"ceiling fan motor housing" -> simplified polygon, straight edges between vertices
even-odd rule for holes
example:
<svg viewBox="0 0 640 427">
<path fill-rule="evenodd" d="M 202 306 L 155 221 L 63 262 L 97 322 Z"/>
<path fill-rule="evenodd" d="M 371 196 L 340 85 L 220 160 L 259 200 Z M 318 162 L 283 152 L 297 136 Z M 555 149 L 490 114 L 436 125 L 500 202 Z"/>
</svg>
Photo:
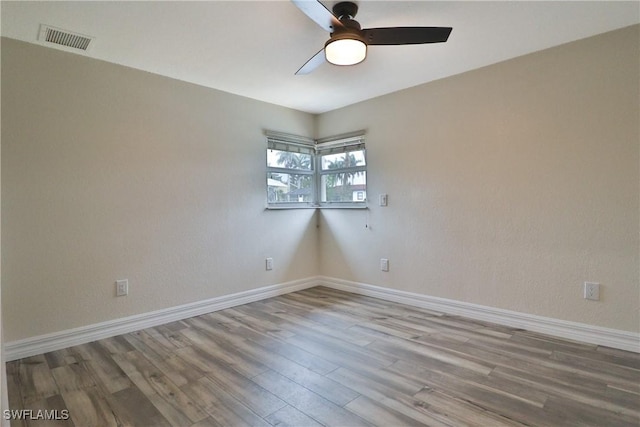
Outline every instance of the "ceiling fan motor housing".
<svg viewBox="0 0 640 427">
<path fill-rule="evenodd" d="M 361 28 L 360 24 L 356 21 L 352 19 L 344 20 L 339 21 L 345 26 L 341 27 L 334 28 L 334 30 L 330 35 L 332 39 L 347 38 L 354 38 L 361 39 L 364 43 L 364 37 Z"/>
<path fill-rule="evenodd" d="M 366 41 L 361 29 L 360 23 L 353 18 L 357 12 L 358 8 L 356 4 L 349 2 L 342 2 L 337 4 L 333 8 L 333 12 L 339 19 L 343 27 L 336 27 L 330 36 L 331 38 L 325 43 L 325 47 L 334 41 L 348 39 L 356 40 L 360 41 L 366 45 Z"/>
<path fill-rule="evenodd" d="M 349 39 L 361 41 L 363 43 L 367 44 L 365 38 L 360 30 L 356 29 L 345 28 L 343 29 L 337 29 L 330 35 L 330 39 L 325 43 L 325 48 L 329 44 L 335 41 L 340 40 Z"/>
</svg>

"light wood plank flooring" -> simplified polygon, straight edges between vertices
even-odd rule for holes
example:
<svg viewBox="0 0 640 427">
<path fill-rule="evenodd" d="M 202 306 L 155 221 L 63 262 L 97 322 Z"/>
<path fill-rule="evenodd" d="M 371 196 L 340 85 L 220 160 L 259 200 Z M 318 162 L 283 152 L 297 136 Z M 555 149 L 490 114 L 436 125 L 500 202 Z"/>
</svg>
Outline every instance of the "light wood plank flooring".
<svg viewBox="0 0 640 427">
<path fill-rule="evenodd" d="M 309 289 L 141 331 L 7 363 L 10 409 L 68 409 L 71 419 L 55 423 L 42 421 L 13 421 L 12 425 L 115 426 L 320 426 L 410 426 L 638 426 L 640 422 L 640 355 L 438 313 L 321 287 Z"/>
</svg>

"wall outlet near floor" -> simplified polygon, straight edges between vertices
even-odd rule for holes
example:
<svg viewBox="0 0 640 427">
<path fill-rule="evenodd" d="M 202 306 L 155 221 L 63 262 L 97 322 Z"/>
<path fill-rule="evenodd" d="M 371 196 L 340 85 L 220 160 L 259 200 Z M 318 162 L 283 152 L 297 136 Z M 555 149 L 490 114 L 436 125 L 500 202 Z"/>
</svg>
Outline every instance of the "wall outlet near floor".
<svg viewBox="0 0 640 427">
<path fill-rule="evenodd" d="M 273 270 L 273 258 L 269 257 L 265 259 L 265 267 L 267 271 Z"/>
<path fill-rule="evenodd" d="M 389 260 L 384 258 L 381 258 L 380 261 L 380 270 L 383 271 L 388 272 L 389 270 Z"/>
<path fill-rule="evenodd" d="M 117 280 L 116 283 L 116 296 L 124 296 L 128 295 L 128 279 L 124 279 L 122 280 Z"/>
<path fill-rule="evenodd" d="M 585 299 L 594 300 L 599 300 L 600 290 L 600 284 L 598 283 L 588 282 L 584 282 L 584 297 Z"/>
</svg>

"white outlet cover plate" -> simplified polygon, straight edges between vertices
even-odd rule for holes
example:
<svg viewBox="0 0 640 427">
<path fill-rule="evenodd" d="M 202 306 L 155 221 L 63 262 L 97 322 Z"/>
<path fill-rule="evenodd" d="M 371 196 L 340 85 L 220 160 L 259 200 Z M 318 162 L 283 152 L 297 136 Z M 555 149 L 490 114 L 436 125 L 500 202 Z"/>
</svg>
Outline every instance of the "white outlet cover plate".
<svg viewBox="0 0 640 427">
<path fill-rule="evenodd" d="M 128 293 L 128 279 L 124 279 L 122 280 L 117 280 L 116 283 L 116 296 L 126 296 Z"/>
<path fill-rule="evenodd" d="M 599 300 L 600 287 L 600 283 L 589 282 L 585 282 L 584 285 L 584 297 L 585 299 L 594 300 Z"/>
</svg>

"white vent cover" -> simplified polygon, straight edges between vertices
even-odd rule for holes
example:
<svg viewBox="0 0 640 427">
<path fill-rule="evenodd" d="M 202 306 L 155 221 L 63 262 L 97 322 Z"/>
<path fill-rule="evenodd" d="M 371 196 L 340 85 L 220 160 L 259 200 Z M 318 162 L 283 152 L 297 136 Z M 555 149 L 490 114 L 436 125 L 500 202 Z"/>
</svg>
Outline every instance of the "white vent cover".
<svg viewBox="0 0 640 427">
<path fill-rule="evenodd" d="M 38 40 L 47 45 L 54 45 L 65 50 L 76 52 L 81 51 L 87 52 L 92 45 L 93 37 L 77 33 L 47 25 L 41 23 Z"/>
</svg>

